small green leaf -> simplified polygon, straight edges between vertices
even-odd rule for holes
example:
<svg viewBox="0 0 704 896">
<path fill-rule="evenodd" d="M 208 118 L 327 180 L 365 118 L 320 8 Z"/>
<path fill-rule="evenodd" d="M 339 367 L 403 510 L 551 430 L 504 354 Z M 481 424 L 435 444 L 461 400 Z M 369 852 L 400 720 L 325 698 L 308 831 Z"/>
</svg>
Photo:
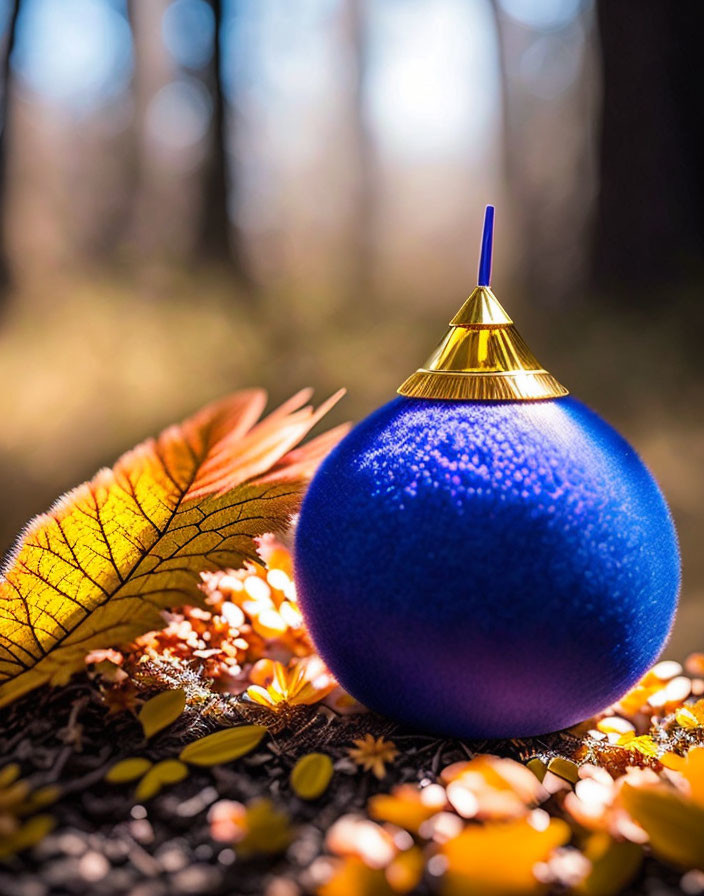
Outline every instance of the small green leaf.
<svg viewBox="0 0 704 896">
<path fill-rule="evenodd" d="M 329 785 L 333 772 L 333 764 L 331 759 L 328 755 L 320 753 L 310 753 L 300 758 L 296 763 L 291 773 L 290 780 L 291 786 L 296 795 L 303 799 L 310 800 L 315 800 L 323 794 Z"/>
<path fill-rule="evenodd" d="M 105 780 L 110 783 L 120 783 L 129 782 L 141 777 L 152 767 L 152 762 L 146 758 L 138 757 L 131 757 L 118 762 L 109 770 L 105 776 Z"/>
<path fill-rule="evenodd" d="M 181 715 L 185 707 L 186 696 L 184 689 L 175 689 L 160 693 L 145 703 L 140 712 L 138 717 L 143 729 L 146 738 L 150 738 L 159 731 L 171 724 Z"/>
<path fill-rule="evenodd" d="M 226 729 L 204 737 L 186 746 L 181 752 L 179 757 L 182 761 L 201 766 L 210 766 L 230 762 L 248 753 L 257 746 L 267 731 L 266 726 L 252 725 Z"/>
<path fill-rule="evenodd" d="M 138 801 L 146 801 L 158 794 L 165 785 L 176 783 L 184 779 L 188 773 L 187 767 L 180 760 L 168 759 L 151 766 L 137 786 L 135 796 Z"/>
</svg>

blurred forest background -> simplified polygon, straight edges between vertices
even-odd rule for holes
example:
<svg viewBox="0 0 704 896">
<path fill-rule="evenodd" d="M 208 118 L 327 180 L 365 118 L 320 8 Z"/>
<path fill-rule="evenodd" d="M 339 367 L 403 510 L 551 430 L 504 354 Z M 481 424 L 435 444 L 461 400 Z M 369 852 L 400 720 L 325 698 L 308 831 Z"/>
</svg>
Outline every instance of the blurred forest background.
<svg viewBox="0 0 704 896">
<path fill-rule="evenodd" d="M 397 385 L 426 358 L 473 285 L 483 205 L 498 205 L 494 286 L 537 355 L 562 382 L 624 432 L 659 478 L 677 519 L 684 557 L 683 604 L 669 654 L 704 648 L 704 435 L 701 339 L 704 274 L 704 85 L 700 50 L 704 5 L 694 0 L 208 0 L 1 0 L 2 130 L 0 134 L 0 545 L 6 550 L 24 521 L 138 440 L 215 397 L 244 385 L 266 385 L 274 402 L 310 383 L 320 399 L 342 384 L 350 390 L 335 419 L 358 419 L 393 396 Z"/>
</svg>

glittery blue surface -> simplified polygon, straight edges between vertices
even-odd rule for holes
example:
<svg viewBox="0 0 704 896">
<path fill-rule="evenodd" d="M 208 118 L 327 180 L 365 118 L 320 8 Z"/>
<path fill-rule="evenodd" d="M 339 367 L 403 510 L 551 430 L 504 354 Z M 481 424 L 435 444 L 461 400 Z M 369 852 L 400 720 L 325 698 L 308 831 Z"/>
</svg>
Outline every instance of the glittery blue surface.
<svg viewBox="0 0 704 896">
<path fill-rule="evenodd" d="M 673 621 L 680 576 L 677 540 L 669 512 L 656 483 L 628 443 L 606 423 L 577 400 L 569 397 L 552 401 L 508 403 L 447 402 L 397 398 L 360 423 L 324 461 L 305 498 L 296 538 L 296 578 L 300 602 L 318 650 L 346 689 L 367 706 L 418 728 L 464 737 L 525 736 L 560 729 L 587 718 L 621 696 L 658 656 Z"/>
</svg>

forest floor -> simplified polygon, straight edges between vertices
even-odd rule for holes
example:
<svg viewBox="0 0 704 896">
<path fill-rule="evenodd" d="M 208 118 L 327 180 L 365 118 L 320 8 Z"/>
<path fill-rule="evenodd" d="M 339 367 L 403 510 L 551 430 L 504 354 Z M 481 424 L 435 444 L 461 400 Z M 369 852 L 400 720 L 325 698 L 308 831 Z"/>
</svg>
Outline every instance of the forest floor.
<svg viewBox="0 0 704 896">
<path fill-rule="evenodd" d="M 202 720 L 189 715 L 145 746 L 142 728 L 130 712 L 108 717 L 98 688 L 84 677 L 61 689 L 44 689 L 23 699 L 0 715 L 0 754 L 3 763 L 19 762 L 25 777 L 60 787 L 61 797 L 50 809 L 55 826 L 36 846 L 0 863 L 0 892 L 5 896 L 99 893 L 103 896 L 166 896 L 184 894 L 293 896 L 318 891 L 340 856 L 331 856 L 329 834 L 335 822 L 351 813 L 364 818 L 369 798 L 405 783 L 415 787 L 439 781 L 442 769 L 482 753 L 510 757 L 520 762 L 538 754 L 547 764 L 551 757 L 578 756 L 584 747 L 581 738 L 566 734 L 502 743 L 472 743 L 415 734 L 371 714 L 333 719 L 308 706 L 292 726 L 272 736 L 238 763 L 190 770 L 188 776 L 144 803 L 135 800 L 133 783 L 119 786 L 105 782 L 106 773 L 120 758 L 137 755 L 156 761 L 176 755 L 196 730 L 207 730 Z M 237 846 L 213 838 L 212 807 L 224 799 L 247 805 L 260 798 L 272 798 L 290 823 L 291 843 L 285 850 L 240 856 Z M 301 800 L 291 790 L 289 779 L 296 760 L 311 749 L 322 750 L 335 762 L 335 773 L 324 796 L 314 801 Z M 700 879 L 689 876 L 689 889 L 679 889 L 682 872 L 648 857 L 621 893 L 660 895 L 703 892 L 691 886 Z M 352 764 L 347 749 L 362 731 L 391 739 L 400 752 L 382 780 Z M 400 892 L 427 893 L 448 892 L 430 861 L 410 890 L 390 888 L 377 878 L 340 880 L 340 888 L 328 892 L 356 896 Z M 560 815 L 560 791 L 542 807 Z M 374 843 L 360 846 L 361 855 L 374 866 Z M 270 818 L 265 836 L 275 835 L 278 823 Z M 568 892 L 566 885 L 557 881 L 551 891 Z M 467 889 L 452 892 L 482 893 L 468 882 Z M 537 888 L 505 892 L 546 892 Z"/>
<path fill-rule="evenodd" d="M 0 710 L 0 896 L 57 896 L 98 893 L 102 896 L 164 896 L 205 893 L 215 896 L 391 896 L 408 893 L 448 896 L 524 896 L 552 893 L 578 896 L 704 894 L 704 654 L 690 655 L 685 667 L 674 661 L 659 662 L 616 706 L 572 729 L 536 738 L 477 743 L 410 731 L 361 707 L 339 687 L 316 655 L 295 608 L 290 555 L 282 545 L 270 541 L 267 565 L 205 576 L 205 605 L 166 613 L 165 628 L 140 637 L 121 651 L 99 650 L 88 656 L 86 669 L 62 687 L 43 687 Z M 214 748 L 213 733 L 234 740 Z"/>
</svg>

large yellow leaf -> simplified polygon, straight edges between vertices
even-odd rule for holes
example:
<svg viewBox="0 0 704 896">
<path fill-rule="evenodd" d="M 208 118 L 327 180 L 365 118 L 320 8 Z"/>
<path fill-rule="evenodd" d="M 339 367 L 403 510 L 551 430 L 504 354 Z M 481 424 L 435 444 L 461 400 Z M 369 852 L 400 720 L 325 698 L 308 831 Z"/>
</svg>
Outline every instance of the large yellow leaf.
<svg viewBox="0 0 704 896">
<path fill-rule="evenodd" d="M 68 493 L 26 527 L 0 579 L 0 707 L 44 682 L 63 683 L 80 666 L 88 650 L 122 643 L 162 624 L 158 611 L 169 606 L 200 603 L 199 573 L 207 569 L 240 567 L 247 559 L 256 559 L 255 536 L 284 529 L 299 506 L 304 487 L 319 462 L 341 436 L 344 428 L 333 430 L 299 448 L 295 447 L 340 396 L 334 396 L 315 411 L 305 404 L 311 393 L 305 389 L 256 425 L 267 399 L 262 390 L 247 390 L 213 404 L 122 456 L 112 469 L 103 469 L 91 480 Z"/>
</svg>

